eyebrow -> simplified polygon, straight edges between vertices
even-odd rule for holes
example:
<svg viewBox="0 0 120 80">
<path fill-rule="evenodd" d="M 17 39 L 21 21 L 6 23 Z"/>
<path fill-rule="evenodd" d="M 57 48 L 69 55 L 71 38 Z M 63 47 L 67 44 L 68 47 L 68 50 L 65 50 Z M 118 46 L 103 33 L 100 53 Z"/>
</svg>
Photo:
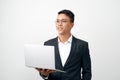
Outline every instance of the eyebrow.
<svg viewBox="0 0 120 80">
<path fill-rule="evenodd" d="M 67 19 L 56 19 L 59 20 L 69 20 Z"/>
</svg>

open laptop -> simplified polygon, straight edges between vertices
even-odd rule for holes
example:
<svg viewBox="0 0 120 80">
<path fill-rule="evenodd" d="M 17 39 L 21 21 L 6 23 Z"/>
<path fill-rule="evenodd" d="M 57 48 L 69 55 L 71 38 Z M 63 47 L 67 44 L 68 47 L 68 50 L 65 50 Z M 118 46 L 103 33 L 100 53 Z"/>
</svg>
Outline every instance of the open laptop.
<svg viewBox="0 0 120 80">
<path fill-rule="evenodd" d="M 55 69 L 55 59 L 54 46 L 48 46 L 36 44 L 25 44 L 24 47 L 24 51 L 25 61 L 25 65 L 29 67 L 36 68 L 50 69 L 55 70 L 61 72 L 66 72 L 58 69 Z"/>
</svg>

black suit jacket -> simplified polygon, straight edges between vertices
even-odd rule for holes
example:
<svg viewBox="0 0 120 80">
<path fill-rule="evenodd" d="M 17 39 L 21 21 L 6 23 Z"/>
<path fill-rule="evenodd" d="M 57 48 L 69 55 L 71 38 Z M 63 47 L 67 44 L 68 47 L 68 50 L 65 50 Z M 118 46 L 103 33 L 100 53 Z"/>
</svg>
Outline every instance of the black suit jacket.
<svg viewBox="0 0 120 80">
<path fill-rule="evenodd" d="M 55 38 L 47 41 L 43 44 L 45 45 L 54 46 L 55 48 L 55 67 L 56 69 L 60 69 L 66 71 L 66 73 L 56 72 L 50 74 L 48 79 L 51 80 L 91 80 L 91 62 L 89 53 L 88 44 L 87 42 L 76 38 L 73 35 L 72 41 L 71 50 L 67 60 L 64 66 L 62 64 L 59 52 L 58 43 L 58 37 Z"/>
</svg>

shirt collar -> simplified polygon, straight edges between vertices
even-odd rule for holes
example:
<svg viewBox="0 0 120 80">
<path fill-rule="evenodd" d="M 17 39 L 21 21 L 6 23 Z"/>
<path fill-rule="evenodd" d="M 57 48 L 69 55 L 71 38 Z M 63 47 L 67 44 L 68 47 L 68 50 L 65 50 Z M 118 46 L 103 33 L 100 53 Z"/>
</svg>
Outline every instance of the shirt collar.
<svg viewBox="0 0 120 80">
<path fill-rule="evenodd" d="M 63 43 L 71 43 L 72 41 L 72 37 L 74 36 L 71 35 L 66 42 Z M 58 36 L 58 42 L 61 43 L 60 39 L 59 38 Z"/>
</svg>

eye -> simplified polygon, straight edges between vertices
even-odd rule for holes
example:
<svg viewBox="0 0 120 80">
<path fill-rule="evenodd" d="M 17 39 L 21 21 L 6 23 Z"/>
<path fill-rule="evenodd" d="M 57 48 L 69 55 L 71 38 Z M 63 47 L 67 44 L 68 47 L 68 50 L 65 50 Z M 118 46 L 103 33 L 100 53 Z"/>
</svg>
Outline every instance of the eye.
<svg viewBox="0 0 120 80">
<path fill-rule="evenodd" d="M 63 24 L 64 23 L 68 22 L 66 20 L 62 20 Z"/>
<path fill-rule="evenodd" d="M 56 19 L 56 23 L 59 23 L 61 21 L 57 20 Z"/>
</svg>

